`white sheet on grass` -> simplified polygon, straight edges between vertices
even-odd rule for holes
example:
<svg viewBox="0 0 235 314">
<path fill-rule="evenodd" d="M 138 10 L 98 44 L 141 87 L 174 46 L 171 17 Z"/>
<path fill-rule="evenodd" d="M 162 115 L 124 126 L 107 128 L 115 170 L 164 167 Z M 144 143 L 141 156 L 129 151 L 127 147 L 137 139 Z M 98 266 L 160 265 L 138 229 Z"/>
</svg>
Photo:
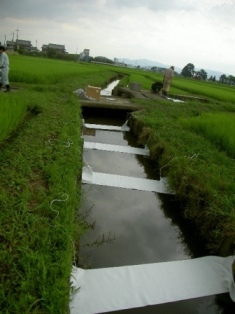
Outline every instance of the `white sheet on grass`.
<svg viewBox="0 0 235 314">
<path fill-rule="evenodd" d="M 85 140 L 84 145 L 84 149 L 92 149 L 106 151 L 118 152 L 125 153 L 135 154 L 140 155 L 144 155 L 148 156 L 149 155 L 149 151 L 148 148 L 143 148 L 145 149 L 126 146 L 116 145 L 99 143 L 91 142 L 86 142 Z"/>
<path fill-rule="evenodd" d="M 183 100 L 175 99 L 167 97 L 166 96 L 167 99 L 172 101 L 175 102 L 180 102 L 184 103 L 184 101 Z"/>
<path fill-rule="evenodd" d="M 70 304 L 70 314 L 76 314 L 80 313 L 87 314 L 102 313 L 119 310 L 160 304 L 219 294 L 229 292 L 232 300 L 235 301 L 235 285 L 232 272 L 232 266 L 235 256 L 225 258 L 213 256 L 208 256 L 200 258 L 188 260 L 139 265 L 88 270 L 74 267 L 71 276 L 72 286 L 79 290 L 73 295 Z"/>
<path fill-rule="evenodd" d="M 130 129 L 128 125 L 126 124 L 125 124 L 121 126 L 105 125 L 93 124 L 89 124 L 85 123 L 84 126 L 84 127 L 94 129 L 98 129 L 114 131 L 129 131 Z"/>
<path fill-rule="evenodd" d="M 167 184 L 166 178 L 162 178 L 161 180 L 155 180 L 140 178 L 126 176 L 97 172 L 93 172 L 90 166 L 85 166 L 87 167 L 83 167 L 82 176 L 82 183 L 92 184 L 97 185 L 114 187 L 146 191 L 156 192 L 166 194 L 174 194 L 170 189 Z"/>
</svg>

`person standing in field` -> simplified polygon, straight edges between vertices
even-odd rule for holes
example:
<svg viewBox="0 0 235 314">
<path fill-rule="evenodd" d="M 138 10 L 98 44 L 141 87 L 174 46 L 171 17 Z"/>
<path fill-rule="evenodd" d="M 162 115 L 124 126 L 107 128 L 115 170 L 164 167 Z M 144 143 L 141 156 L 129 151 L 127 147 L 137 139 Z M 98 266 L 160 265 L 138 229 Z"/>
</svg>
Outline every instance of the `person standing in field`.
<svg viewBox="0 0 235 314">
<path fill-rule="evenodd" d="M 0 46 L 0 68 L 1 72 L 0 85 L 0 91 L 2 87 L 3 84 L 4 86 L 5 84 L 6 88 L 5 92 L 10 92 L 10 87 L 8 78 L 9 68 L 9 60 L 8 56 L 5 52 L 5 48 L 4 46 Z"/>
<path fill-rule="evenodd" d="M 172 66 L 164 72 L 163 77 L 163 82 L 162 95 L 166 97 L 173 79 L 174 73 L 174 66 Z"/>
</svg>

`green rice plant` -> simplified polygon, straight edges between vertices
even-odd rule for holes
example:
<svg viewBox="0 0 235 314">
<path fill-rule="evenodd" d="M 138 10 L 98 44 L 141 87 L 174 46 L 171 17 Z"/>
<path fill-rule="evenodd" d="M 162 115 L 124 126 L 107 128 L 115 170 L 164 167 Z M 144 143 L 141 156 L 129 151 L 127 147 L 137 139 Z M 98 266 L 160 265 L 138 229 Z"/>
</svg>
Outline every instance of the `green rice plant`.
<svg viewBox="0 0 235 314">
<path fill-rule="evenodd" d="M 235 114 L 219 113 L 205 113 L 197 117 L 194 117 L 186 119 L 182 119 L 181 121 L 184 126 L 193 131 L 202 135 L 208 139 L 217 147 L 221 150 L 223 150 L 230 156 L 234 158 L 235 156 L 235 140 L 234 136 L 235 132 Z"/>
<path fill-rule="evenodd" d="M 0 103 L 0 143 L 9 136 L 9 135 L 17 126 L 22 119 L 24 115 L 26 112 L 26 103 L 25 99 L 19 98 L 18 95 L 1 94 Z"/>
<path fill-rule="evenodd" d="M 22 112 L 26 112 L 26 108 L 36 115 L 30 115 L 17 130 L 17 136 L 12 137 L 1 149 L 0 154 L 0 263 L 1 267 L 0 292 L 0 307 L 3 313 L 68 313 L 68 306 L 70 294 L 70 279 L 72 263 L 76 263 L 80 234 L 85 231 L 81 220 L 77 219 L 81 190 L 80 182 L 82 165 L 81 108 L 79 99 L 72 91 L 79 87 L 83 88 L 87 85 L 104 86 L 117 74 L 109 67 L 35 58 L 20 56 L 11 56 L 11 75 L 12 94 L 0 94 L 0 130 L 9 119 L 5 115 L 6 108 L 11 117 L 15 117 L 18 109 L 22 107 Z M 10 133 L 18 124 L 9 126 Z M 19 88 L 14 90 L 17 81 Z"/>
<path fill-rule="evenodd" d="M 219 101 L 235 103 L 235 98 L 234 87 L 223 86 L 223 85 L 217 83 L 213 84 L 209 82 L 201 81 L 197 81 L 192 79 L 188 79 L 178 78 L 178 77 L 174 79 L 173 83 L 173 87 L 177 88 L 181 90 L 187 91 L 188 93 L 202 96 L 206 96 L 212 99 L 215 99 Z"/>
<path fill-rule="evenodd" d="M 84 64 L 85 63 L 71 62 L 58 60 L 54 60 L 41 58 L 28 57 L 17 55 L 10 55 L 10 62 L 11 66 L 10 75 L 10 81 L 19 83 L 36 84 L 58 84 L 67 80 L 79 80 L 81 81 L 85 79 L 91 78 L 99 74 L 102 76 L 104 72 L 109 73 L 108 77 L 110 78 L 110 68 L 106 68 L 102 67 L 92 64 L 88 63 Z"/>
<path fill-rule="evenodd" d="M 162 77 L 160 75 L 151 73 L 152 72 L 148 72 L 137 70 L 132 70 L 129 76 L 129 82 L 136 82 L 141 84 L 143 90 L 150 90 L 153 83 L 157 81 L 161 81 L 162 79 Z"/>
</svg>

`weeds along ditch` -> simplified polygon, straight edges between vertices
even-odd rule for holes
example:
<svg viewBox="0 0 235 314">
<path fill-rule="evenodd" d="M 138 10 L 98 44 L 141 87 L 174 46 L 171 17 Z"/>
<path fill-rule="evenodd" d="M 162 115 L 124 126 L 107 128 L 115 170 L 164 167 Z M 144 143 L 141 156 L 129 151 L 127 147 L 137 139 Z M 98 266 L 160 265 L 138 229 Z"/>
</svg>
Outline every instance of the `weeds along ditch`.
<svg viewBox="0 0 235 314">
<path fill-rule="evenodd" d="M 26 100 L 22 98 L 20 100 L 18 96 L 19 95 L 13 95 L 9 99 L 8 95 L 1 93 L 0 98 L 1 96 L 0 105 L 0 143 L 9 136 L 12 132 L 22 120 L 26 113 L 27 106 L 26 105 Z"/>
<path fill-rule="evenodd" d="M 209 251 L 213 254 L 220 254 L 225 255 L 234 254 L 235 234 L 235 215 L 234 211 L 235 201 L 235 186 L 234 175 L 235 169 L 234 158 L 231 157 L 227 150 L 219 150 L 215 144 L 206 136 L 196 133 L 185 126 L 193 121 L 204 112 L 216 112 L 220 111 L 221 120 L 217 121 L 217 127 L 218 131 L 222 131 L 222 119 L 227 111 L 227 106 L 220 104 L 203 104 L 194 102 L 186 103 L 161 102 L 161 103 L 152 102 L 151 104 L 141 101 L 136 101 L 143 104 L 144 110 L 135 113 L 135 121 L 132 127 L 134 131 L 143 142 L 150 136 L 149 144 L 152 160 L 162 168 L 162 173 L 168 177 L 172 188 L 176 191 L 178 199 L 182 202 L 182 213 L 196 225 L 201 237 L 206 240 Z M 231 106 L 230 117 L 234 114 L 235 106 Z M 235 124 L 233 119 L 231 123 Z"/>
<path fill-rule="evenodd" d="M 87 85 L 104 86 L 116 74 L 109 69 L 91 66 L 85 66 L 74 63 L 74 68 L 66 62 L 17 56 L 11 56 L 11 78 L 12 92 L 7 94 L 0 93 L 0 115 L 5 123 L 0 123 L 1 135 L 8 124 L 8 132 L 4 131 L 5 141 L 2 137 L 0 156 L 0 269 L 1 273 L 0 298 L 0 308 L 3 313 L 68 313 L 71 268 L 76 258 L 75 254 L 80 235 L 84 229 L 84 224 L 77 217 L 80 200 L 80 183 L 82 164 L 82 157 L 81 122 L 79 101 L 73 90 Z M 50 82 L 51 73 L 58 68 Z M 24 119 L 26 112 L 31 115 L 28 119 Z M 16 121 L 9 125 L 9 120 Z M 43 77 L 47 77 L 46 83 Z M 32 79 L 35 74 L 36 80 Z M 11 135 L 14 130 L 14 136 Z"/>
<path fill-rule="evenodd" d="M 79 126 L 80 120 L 78 102 L 72 97 L 63 100 L 63 95 L 57 92 L 57 95 L 28 92 L 26 96 L 38 99 L 37 103 L 41 112 L 27 120 L 17 129 L 17 135 L 2 144 L 0 155 L 0 205 L 1 209 L 0 218 L 0 263 L 1 273 L 0 308 L 5 313 L 33 312 L 58 313 L 65 313 L 69 299 L 69 279 L 73 257 L 73 235 L 80 232 L 76 220 L 76 212 L 79 205 L 79 182 L 81 162 L 79 151 L 81 145 L 80 141 Z"/>
<path fill-rule="evenodd" d="M 138 81 L 146 89 L 150 89 L 152 81 L 163 79 L 160 75 L 140 70 L 84 63 L 70 62 L 14 55 L 10 55 L 10 80 L 13 92 L 5 94 L 0 93 L 0 132 L 1 136 L 0 165 L 0 266 L 1 275 L 0 296 L 0 309 L 6 313 L 68 313 L 69 293 L 71 288 L 69 282 L 72 264 L 76 261 L 77 250 L 80 236 L 88 226 L 77 218 L 80 205 L 82 160 L 81 119 L 81 109 L 79 100 L 73 91 L 90 85 L 104 87 L 114 78 L 123 76 L 119 84 L 128 84 L 132 81 Z M 206 84 L 199 89 L 199 85 L 190 81 L 188 87 L 190 92 L 197 88 L 201 95 L 205 95 L 206 86 L 210 86 L 210 97 L 216 99 L 206 104 L 193 102 L 181 104 L 162 101 L 138 101 L 144 109 L 134 114 L 136 123 L 132 126 L 141 141 L 151 134 L 149 145 L 153 162 L 160 165 L 164 174 L 168 176 L 171 184 L 176 190 L 179 198 L 182 202 L 182 212 L 200 227 L 201 235 L 207 238 L 211 252 L 218 252 L 225 255 L 232 252 L 234 243 L 234 194 L 234 159 L 228 156 L 225 151 L 219 151 L 215 145 L 202 134 L 197 134 L 186 126 L 181 120 L 199 116 L 204 112 L 235 112 L 234 101 L 230 96 L 233 89 L 222 89 L 224 99 L 222 103 L 216 91 L 218 87 Z M 176 91 L 180 93 L 186 89 L 186 81 L 175 78 L 171 91 L 176 87 Z M 26 114 L 30 114 L 30 119 L 25 119 Z"/>
</svg>

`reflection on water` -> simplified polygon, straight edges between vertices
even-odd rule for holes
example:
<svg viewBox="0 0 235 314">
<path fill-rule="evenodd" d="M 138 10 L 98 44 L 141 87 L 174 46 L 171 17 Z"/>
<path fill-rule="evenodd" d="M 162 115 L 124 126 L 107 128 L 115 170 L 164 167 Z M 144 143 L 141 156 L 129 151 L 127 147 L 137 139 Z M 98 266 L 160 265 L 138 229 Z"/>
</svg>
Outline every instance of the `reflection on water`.
<svg viewBox="0 0 235 314">
<path fill-rule="evenodd" d="M 141 308 L 137 308 L 128 310 L 118 311 L 110 312 L 116 314 L 146 314 L 144 313 L 151 314 L 222 314 L 223 312 L 218 307 L 215 302 L 215 297 L 211 297 L 199 298 L 188 300 L 163 304 L 156 306 L 150 306 Z"/>
<path fill-rule="evenodd" d="M 84 185 L 84 192 L 87 196 L 87 201 L 83 208 L 86 211 L 92 208 L 88 220 L 89 225 L 95 223 L 95 228 L 89 231 L 83 238 L 81 242 L 82 251 L 82 255 L 88 255 L 92 260 L 91 268 L 98 268 L 119 266 L 149 263 L 187 259 L 189 257 L 181 243 L 181 235 L 177 226 L 173 225 L 171 219 L 166 218 L 160 207 L 160 201 L 153 192 L 148 192 L 106 187 Z M 100 237 L 101 239 L 103 234 L 105 238 L 115 239 L 111 242 L 105 243 L 101 246 L 89 246 Z"/>
<path fill-rule="evenodd" d="M 93 227 L 82 237 L 80 244 L 80 262 L 83 267 L 99 268 L 171 261 L 194 258 L 206 255 L 204 244 L 200 242 L 191 225 L 180 217 L 181 208 L 173 196 L 163 195 L 156 193 L 90 185 L 83 185 L 84 202 L 80 211 L 81 216 L 86 216 L 88 212 L 87 222 Z M 89 165 L 96 171 L 154 179 L 158 179 L 158 170 L 153 170 L 146 157 L 127 154 L 90 150 L 84 150 L 84 156 Z M 221 296 L 214 296 L 176 302 L 160 305 L 114 312 L 122 314 L 129 313 L 156 313 L 201 314 L 228 313 L 225 304 L 232 305 L 226 293 L 227 304 Z M 96 130 L 95 134 L 90 135 L 86 132 L 84 136 L 85 141 L 90 141 L 103 143 L 138 147 L 131 133 L 113 132 L 101 130 Z M 105 120 L 101 117 L 97 118 L 90 113 L 86 118 L 97 124 L 108 124 L 107 117 L 110 113 L 106 112 Z M 110 120 L 112 125 L 122 125 L 125 121 L 125 117 Z"/>
</svg>

